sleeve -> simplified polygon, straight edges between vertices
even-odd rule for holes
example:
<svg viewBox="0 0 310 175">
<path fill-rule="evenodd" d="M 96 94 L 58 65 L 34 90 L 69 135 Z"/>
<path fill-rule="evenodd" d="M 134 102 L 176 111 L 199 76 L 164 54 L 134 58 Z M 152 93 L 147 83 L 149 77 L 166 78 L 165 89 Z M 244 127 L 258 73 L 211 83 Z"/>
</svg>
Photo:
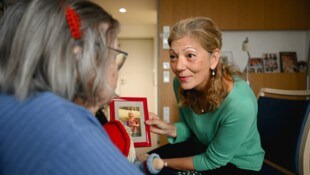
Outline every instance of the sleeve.
<svg viewBox="0 0 310 175">
<path fill-rule="evenodd" d="M 113 144 L 106 133 L 103 129 L 97 128 L 97 130 L 93 128 L 89 128 L 81 131 L 76 131 L 72 132 L 70 136 L 70 140 L 65 140 L 62 144 L 58 146 L 57 151 L 47 166 L 47 171 L 54 172 L 51 174 L 66 174 L 83 175 L 87 174 L 98 175 L 106 174 L 121 175 L 127 174 L 142 175 L 137 166 L 135 166 L 126 159 L 121 153 Z"/>
<path fill-rule="evenodd" d="M 256 103 L 250 98 L 243 98 L 237 106 L 234 105 L 229 107 L 231 110 L 226 112 L 226 116 L 221 123 L 213 141 L 209 145 L 205 153 L 198 155 L 194 156 L 194 166 L 196 170 L 201 171 L 209 170 L 213 169 L 218 168 L 227 164 L 234 156 L 239 149 L 241 145 L 249 134 L 251 129 L 255 124 L 257 112 L 257 105 L 255 106 Z"/>
<path fill-rule="evenodd" d="M 188 139 L 191 135 L 191 131 L 189 127 L 186 123 L 184 117 L 185 117 L 183 112 L 182 111 L 180 106 L 178 110 L 179 111 L 180 121 L 174 124 L 176 126 L 176 130 L 177 136 L 176 138 L 172 138 L 170 137 L 168 138 L 168 142 L 172 144 L 182 142 Z M 178 91 L 179 93 L 179 88 L 180 86 L 178 81 L 177 78 L 174 78 L 173 87 L 174 87 L 174 91 L 177 102 L 178 104 L 179 102 L 179 96 Z"/>
<path fill-rule="evenodd" d="M 176 138 L 168 137 L 168 142 L 172 144 L 177 143 L 179 143 L 185 141 L 191 136 L 191 132 L 189 128 L 186 123 L 182 122 L 179 122 L 174 124 L 176 127 L 177 136 Z"/>
</svg>

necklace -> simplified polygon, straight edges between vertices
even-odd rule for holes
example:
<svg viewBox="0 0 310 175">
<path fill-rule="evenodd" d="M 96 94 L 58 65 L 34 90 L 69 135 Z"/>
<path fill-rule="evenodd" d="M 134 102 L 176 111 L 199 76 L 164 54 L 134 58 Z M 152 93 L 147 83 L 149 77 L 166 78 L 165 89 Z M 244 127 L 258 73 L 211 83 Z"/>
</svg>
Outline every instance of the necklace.
<svg viewBox="0 0 310 175">
<path fill-rule="evenodd" d="M 200 102 L 199 97 L 196 97 L 196 101 L 198 101 L 198 104 L 200 108 L 202 113 L 204 113 L 205 112 Z"/>
</svg>

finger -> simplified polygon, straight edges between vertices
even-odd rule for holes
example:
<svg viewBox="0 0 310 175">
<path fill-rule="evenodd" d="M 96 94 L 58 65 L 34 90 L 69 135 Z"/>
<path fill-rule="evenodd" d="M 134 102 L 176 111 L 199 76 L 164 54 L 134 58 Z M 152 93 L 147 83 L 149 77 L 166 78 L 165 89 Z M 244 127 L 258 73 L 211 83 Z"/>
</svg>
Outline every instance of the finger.
<svg viewBox="0 0 310 175">
<path fill-rule="evenodd" d="M 140 161 L 146 161 L 149 155 L 147 154 L 139 154 L 141 155 L 137 155 L 137 159 Z"/>
<path fill-rule="evenodd" d="M 146 119 L 145 124 L 150 125 L 159 125 L 161 122 L 161 120 L 147 120 Z"/>
<path fill-rule="evenodd" d="M 155 120 L 160 118 L 154 113 L 150 112 L 149 112 L 149 120 Z"/>
<path fill-rule="evenodd" d="M 151 132 L 157 134 L 162 135 L 166 134 L 165 133 L 163 130 L 156 127 L 151 127 L 150 130 Z"/>
</svg>

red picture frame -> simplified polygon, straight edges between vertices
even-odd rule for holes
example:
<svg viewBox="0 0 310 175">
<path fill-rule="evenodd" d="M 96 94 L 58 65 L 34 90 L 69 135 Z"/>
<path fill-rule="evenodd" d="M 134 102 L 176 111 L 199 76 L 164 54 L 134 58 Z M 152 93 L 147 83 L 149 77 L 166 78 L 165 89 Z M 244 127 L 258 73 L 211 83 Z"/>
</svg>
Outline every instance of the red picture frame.
<svg viewBox="0 0 310 175">
<path fill-rule="evenodd" d="M 134 143 L 135 148 L 136 147 L 147 147 L 151 146 L 150 127 L 144 123 L 149 118 L 148 114 L 147 99 L 143 97 L 118 97 L 120 98 L 115 98 L 110 104 L 110 120 L 117 120 L 121 121 L 124 125 L 128 126 L 131 130 L 131 137 Z"/>
</svg>

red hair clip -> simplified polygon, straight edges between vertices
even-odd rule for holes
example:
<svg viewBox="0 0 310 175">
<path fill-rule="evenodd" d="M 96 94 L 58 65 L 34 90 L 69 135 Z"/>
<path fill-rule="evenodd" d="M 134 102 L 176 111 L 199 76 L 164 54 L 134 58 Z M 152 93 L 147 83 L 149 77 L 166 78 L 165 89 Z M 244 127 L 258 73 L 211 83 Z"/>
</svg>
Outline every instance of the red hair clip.
<svg viewBox="0 0 310 175">
<path fill-rule="evenodd" d="M 82 35 L 81 31 L 80 30 L 80 20 L 79 16 L 74 9 L 72 9 L 69 5 L 66 9 L 66 19 L 70 29 L 72 37 L 75 39 L 80 39 Z"/>
</svg>

